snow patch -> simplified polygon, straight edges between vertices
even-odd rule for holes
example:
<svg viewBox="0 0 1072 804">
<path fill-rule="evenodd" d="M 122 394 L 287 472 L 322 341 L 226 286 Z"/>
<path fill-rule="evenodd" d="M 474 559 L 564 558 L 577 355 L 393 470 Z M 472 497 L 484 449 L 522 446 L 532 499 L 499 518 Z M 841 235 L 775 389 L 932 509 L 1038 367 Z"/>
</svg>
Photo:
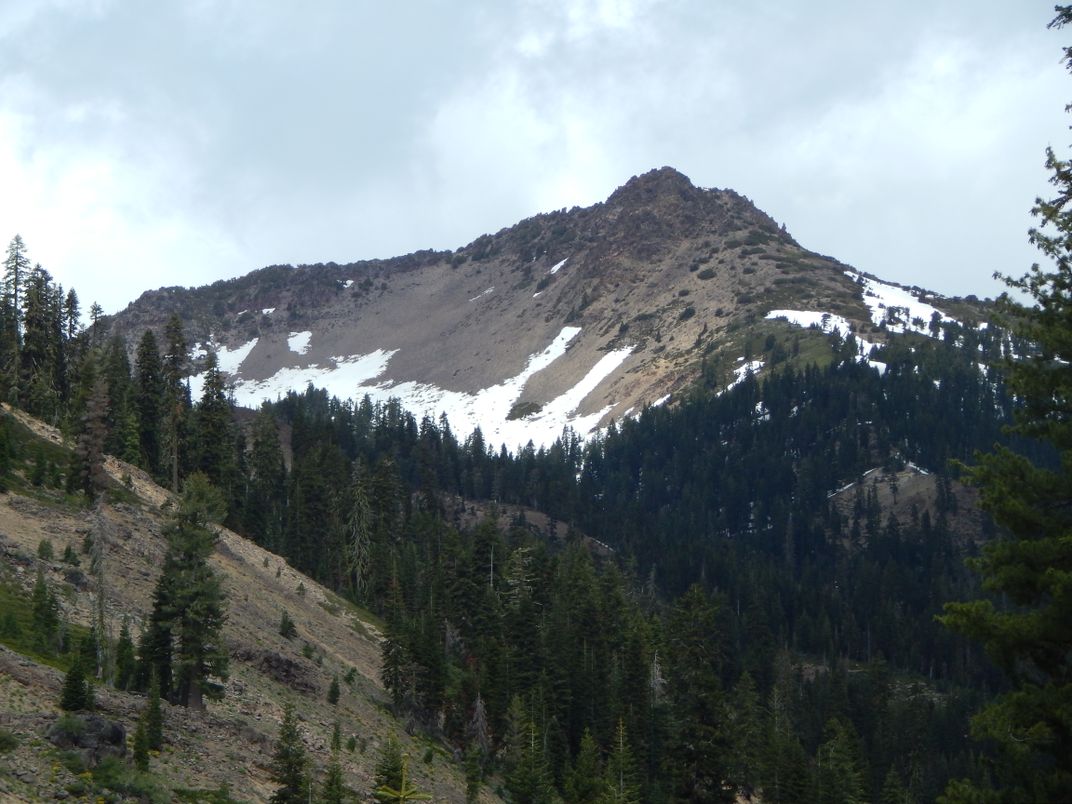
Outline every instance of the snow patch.
<svg viewBox="0 0 1072 804">
<path fill-rule="evenodd" d="M 496 289 L 492 286 L 476 296 L 469 299 L 469 302 L 473 302 L 478 300 L 481 298 L 490 294 Z"/>
<path fill-rule="evenodd" d="M 539 411 L 522 419 L 507 420 L 510 411 L 520 397 L 528 380 L 560 358 L 582 330 L 577 327 L 564 327 L 545 349 L 530 356 L 519 373 L 499 384 L 471 393 L 445 390 L 433 385 L 411 381 L 398 383 L 382 378 L 396 350 L 381 350 L 365 355 L 330 357 L 327 365 L 284 368 L 266 380 L 236 380 L 233 393 L 236 403 L 256 409 L 264 399 L 275 399 L 311 383 L 342 399 L 358 399 L 367 394 L 375 403 L 397 398 L 402 406 L 416 416 L 446 414 L 454 432 L 468 435 L 479 425 L 488 445 L 506 444 L 510 448 L 524 446 L 530 439 L 537 447 L 551 445 L 567 425 L 583 436 L 590 434 L 612 405 L 584 417 L 576 411 L 587 396 L 632 354 L 634 346 L 604 354 L 576 385 L 548 403 Z"/>
<path fill-rule="evenodd" d="M 953 323 L 954 319 L 950 318 L 928 303 L 919 300 L 918 294 L 900 287 L 864 277 L 860 274 L 846 270 L 845 275 L 861 286 L 864 301 L 870 309 L 873 323 L 877 326 L 886 321 L 886 330 L 899 333 L 912 332 L 930 335 L 929 326 L 935 313 L 943 323 Z"/>
<path fill-rule="evenodd" d="M 269 315 L 273 314 L 276 309 L 275 307 L 271 307 L 267 308 L 261 309 L 262 315 Z"/>
<path fill-rule="evenodd" d="M 235 374 L 258 342 L 258 338 L 254 338 L 245 344 L 232 349 L 220 346 L 216 351 L 218 367 L 221 371 L 227 374 Z"/>
<path fill-rule="evenodd" d="M 344 288 L 347 289 L 353 286 L 354 282 L 354 280 L 350 279 L 342 282 Z"/>
<path fill-rule="evenodd" d="M 557 273 L 565 264 L 568 261 L 569 257 L 567 257 L 554 265 L 548 272 L 549 275 L 553 275 Z"/>
<path fill-rule="evenodd" d="M 667 394 L 662 397 L 658 399 L 651 403 L 651 407 L 658 407 L 664 405 L 670 398 L 672 394 Z"/>
<path fill-rule="evenodd" d="M 301 354 L 307 354 L 312 336 L 312 331 L 304 331 L 302 332 L 291 332 L 288 338 L 288 345 L 291 351 Z"/>
</svg>

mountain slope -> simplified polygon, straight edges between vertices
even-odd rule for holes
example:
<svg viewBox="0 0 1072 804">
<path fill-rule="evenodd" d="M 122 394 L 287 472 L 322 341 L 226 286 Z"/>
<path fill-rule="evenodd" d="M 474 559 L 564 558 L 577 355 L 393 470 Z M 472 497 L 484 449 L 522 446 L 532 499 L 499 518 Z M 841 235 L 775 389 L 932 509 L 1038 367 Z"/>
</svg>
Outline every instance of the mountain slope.
<svg viewBox="0 0 1072 804">
<path fill-rule="evenodd" d="M 165 749 L 150 765 L 165 788 L 215 789 L 225 784 L 239 800 L 267 800 L 275 788 L 269 777 L 270 758 L 284 702 L 292 702 L 300 716 L 302 737 L 314 768 L 322 768 L 330 757 L 329 742 L 336 717 L 340 722 L 344 741 L 354 734 L 356 751 L 340 753 L 347 785 L 363 794 L 371 789 L 373 768 L 383 741 L 397 733 L 412 756 L 433 755 L 431 764 L 416 761 L 411 765 L 417 784 L 448 800 L 464 799 L 464 783 L 442 752 L 411 741 L 388 711 L 380 679 L 379 633 L 374 619 L 288 566 L 284 560 L 223 528 L 212 561 L 228 595 L 228 616 L 223 635 L 230 657 L 230 675 L 223 700 L 201 712 L 165 705 Z M 12 491 L 0 498 L 0 580 L 6 588 L 30 589 L 38 566 L 62 601 L 63 614 L 72 624 L 90 625 L 99 589 L 83 554 L 80 569 L 63 561 L 36 559 L 41 540 L 49 540 L 56 556 L 68 548 L 80 556 L 84 538 L 104 539 L 106 622 L 114 639 L 125 618 L 136 637 L 151 610 L 151 596 L 164 555 L 161 510 L 170 505 L 170 495 L 137 469 L 109 457 L 106 465 L 111 478 L 131 491 L 91 512 L 74 507 L 44 486 L 28 495 Z M 42 736 L 57 717 L 62 672 L 0 646 L 0 726 L 19 738 L 20 747 L 0 755 L 0 797 L 5 801 L 47 800 L 77 781 Z M 145 697 L 100 685 L 96 694 L 99 713 L 123 724 L 130 736 Z M 53 444 L 61 443 L 56 432 L 19 411 L 5 413 Z M 325 700 L 332 677 L 343 679 L 353 669 L 353 683 L 343 682 L 339 705 L 332 706 Z M 297 636 L 289 641 L 279 634 L 279 621 L 285 609 L 297 625 Z"/>
<path fill-rule="evenodd" d="M 454 430 L 466 434 L 479 424 L 491 445 L 549 444 L 567 424 L 583 434 L 666 398 L 696 380 L 704 357 L 727 347 L 737 331 L 778 310 L 810 313 L 803 323 L 830 313 L 833 323 L 867 332 L 878 326 L 858 275 L 832 259 L 808 252 L 746 198 L 730 190 L 703 190 L 669 167 L 631 179 L 601 204 L 539 215 L 452 252 L 420 252 L 404 257 L 343 265 L 275 266 L 199 289 L 168 288 L 147 292 L 112 320 L 112 331 L 126 335 L 131 346 L 146 327 L 160 330 L 171 313 L 182 316 L 196 362 L 213 350 L 233 381 L 236 401 L 250 407 L 311 382 L 343 398 L 400 398 L 406 408 L 435 417 L 446 412 Z"/>
</svg>

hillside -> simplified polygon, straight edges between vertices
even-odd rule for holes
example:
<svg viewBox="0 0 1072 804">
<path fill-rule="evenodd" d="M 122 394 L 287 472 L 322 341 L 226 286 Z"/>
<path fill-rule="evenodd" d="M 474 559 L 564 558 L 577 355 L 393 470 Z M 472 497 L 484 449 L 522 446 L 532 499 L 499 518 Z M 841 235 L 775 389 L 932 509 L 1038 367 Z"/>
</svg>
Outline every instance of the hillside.
<svg viewBox="0 0 1072 804">
<path fill-rule="evenodd" d="M 464 799 L 464 784 L 447 754 L 434 743 L 409 738 L 388 710 L 380 676 L 380 637 L 377 620 L 291 568 L 283 559 L 222 528 L 212 564 L 222 574 L 229 601 L 224 637 L 231 662 L 225 698 L 201 712 L 165 705 L 166 748 L 150 765 L 162 788 L 217 789 L 224 785 L 238 801 L 265 801 L 273 792 L 268 766 L 284 702 L 293 702 L 300 716 L 303 741 L 314 766 L 322 767 L 330 756 L 328 745 L 336 717 L 340 721 L 344 744 L 350 735 L 355 736 L 355 750 L 340 753 L 347 785 L 367 794 L 380 748 L 390 734 L 398 735 L 414 760 L 411 767 L 417 783 L 443 801 Z M 109 457 L 107 473 L 120 488 L 95 510 L 85 510 L 46 486 L 12 490 L 0 497 L 0 581 L 6 589 L 30 592 L 38 566 L 62 602 L 63 616 L 76 626 L 90 625 L 99 589 L 82 551 L 85 538 L 103 540 L 107 624 L 114 639 L 125 617 L 136 635 L 146 621 L 164 550 L 160 523 L 171 496 L 136 468 Z M 0 645 L 0 727 L 16 735 L 20 746 L 0 756 L 0 797 L 5 801 L 33 801 L 63 797 L 81 783 L 43 736 L 60 714 L 57 704 L 64 673 Z M 124 725 L 129 739 L 145 696 L 97 686 L 98 713 Z M 55 431 L 16 410 L 3 413 L 56 446 L 61 440 Z M 39 545 L 47 539 L 58 558 L 69 547 L 80 559 L 80 569 L 59 559 L 39 560 Z M 343 679 L 353 670 L 352 683 L 344 683 L 337 708 L 325 698 L 333 675 Z M 285 609 L 297 625 L 297 637 L 288 640 L 279 635 L 279 621 Z"/>
<path fill-rule="evenodd" d="M 110 332 L 125 335 L 131 348 L 147 327 L 159 332 L 172 313 L 182 318 L 197 372 L 211 351 L 232 381 L 236 402 L 251 408 L 312 383 L 342 398 L 400 399 L 407 409 L 436 418 L 445 411 L 455 431 L 467 434 L 479 425 L 489 443 L 513 449 L 529 441 L 548 446 L 568 423 L 582 435 L 689 388 L 713 356 L 722 362 L 721 384 L 734 380 L 734 362 L 745 354 L 741 333 L 770 317 L 859 333 L 867 345 L 884 342 L 889 331 L 927 331 L 933 315 L 982 317 L 982 308 L 888 285 L 805 249 L 771 218 L 733 190 L 701 189 L 670 167 L 630 179 L 602 204 L 541 214 L 451 252 L 420 252 L 395 259 L 294 267 L 277 265 L 204 287 L 149 290 L 110 321 Z M 195 375 L 192 389 L 196 400 L 201 382 Z"/>
</svg>

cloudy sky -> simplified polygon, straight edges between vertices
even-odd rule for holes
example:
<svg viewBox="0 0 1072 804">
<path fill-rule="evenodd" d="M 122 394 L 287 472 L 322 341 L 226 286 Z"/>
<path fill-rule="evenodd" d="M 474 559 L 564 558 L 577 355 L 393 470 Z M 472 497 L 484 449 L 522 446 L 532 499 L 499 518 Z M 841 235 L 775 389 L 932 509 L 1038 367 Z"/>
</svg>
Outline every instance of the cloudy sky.
<svg viewBox="0 0 1072 804">
<path fill-rule="evenodd" d="M 893 4 L 850 0 L 562 0 L 272 3 L 252 0 L 1 0 L 0 5 L 0 240 L 21 233 L 31 252 L 60 282 L 114 313 L 150 286 L 201 284 L 276 263 L 341 262 L 459 246 L 538 212 L 600 201 L 631 176 L 662 165 L 676 166 L 700 186 L 736 188 L 785 225 L 803 245 L 889 279 L 953 294 L 996 295 L 995 270 L 1020 275 L 1036 258 L 1025 237 L 1033 198 L 1047 190 L 1042 151 L 1048 143 L 1065 154 L 1070 139 L 1063 107 L 1072 97 L 1072 81 L 1058 59 L 1072 32 L 1046 31 L 1054 0 L 904 0 Z"/>
</svg>

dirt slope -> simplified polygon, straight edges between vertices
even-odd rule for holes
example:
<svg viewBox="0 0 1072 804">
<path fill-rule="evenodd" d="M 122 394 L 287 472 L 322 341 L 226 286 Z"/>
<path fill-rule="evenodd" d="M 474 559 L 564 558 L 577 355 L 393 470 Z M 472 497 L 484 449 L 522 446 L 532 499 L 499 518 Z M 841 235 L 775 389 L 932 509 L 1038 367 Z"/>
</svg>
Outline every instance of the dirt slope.
<svg viewBox="0 0 1072 804">
<path fill-rule="evenodd" d="M 307 749 L 316 767 L 327 763 L 333 722 L 339 718 L 344 739 L 355 734 L 358 749 L 341 755 L 346 781 L 353 789 L 367 794 L 381 743 L 390 733 L 398 734 L 410 754 L 417 783 L 443 801 L 464 800 L 464 783 L 441 747 L 407 737 L 388 709 L 379 676 L 379 633 L 373 619 L 289 567 L 284 560 L 229 531 L 222 529 L 213 563 L 223 577 L 230 603 L 224 634 L 232 663 L 224 700 L 199 713 L 165 705 L 167 747 L 151 766 L 170 787 L 214 788 L 227 783 L 236 799 L 266 801 L 273 791 L 268 765 L 284 702 L 294 702 Z M 75 623 L 90 624 L 98 589 L 95 580 L 59 561 L 43 562 L 36 558 L 38 544 L 47 537 L 59 557 L 69 545 L 78 553 L 87 534 L 105 542 L 105 596 L 108 625 L 114 637 L 126 617 L 136 635 L 150 610 L 152 593 L 164 553 L 161 507 L 170 495 L 135 468 L 109 458 L 108 471 L 116 481 L 126 478 L 138 501 L 81 510 L 58 501 L 10 494 L 0 495 L 0 576 L 30 589 L 39 565 L 60 599 L 65 616 Z M 74 779 L 56 760 L 41 735 L 58 714 L 58 702 L 62 673 L 0 647 L 0 726 L 20 736 L 21 746 L 13 752 L 0 755 L 0 801 L 48 800 Z M 130 735 L 144 698 L 98 686 L 97 699 L 102 715 L 124 723 Z M 353 667 L 354 684 L 343 683 L 339 706 L 329 706 L 325 696 L 333 675 L 342 678 Z M 16 411 L 7 412 L 43 436 L 58 441 L 56 431 Z M 297 624 L 298 636 L 288 641 L 277 633 L 284 608 Z"/>
</svg>

